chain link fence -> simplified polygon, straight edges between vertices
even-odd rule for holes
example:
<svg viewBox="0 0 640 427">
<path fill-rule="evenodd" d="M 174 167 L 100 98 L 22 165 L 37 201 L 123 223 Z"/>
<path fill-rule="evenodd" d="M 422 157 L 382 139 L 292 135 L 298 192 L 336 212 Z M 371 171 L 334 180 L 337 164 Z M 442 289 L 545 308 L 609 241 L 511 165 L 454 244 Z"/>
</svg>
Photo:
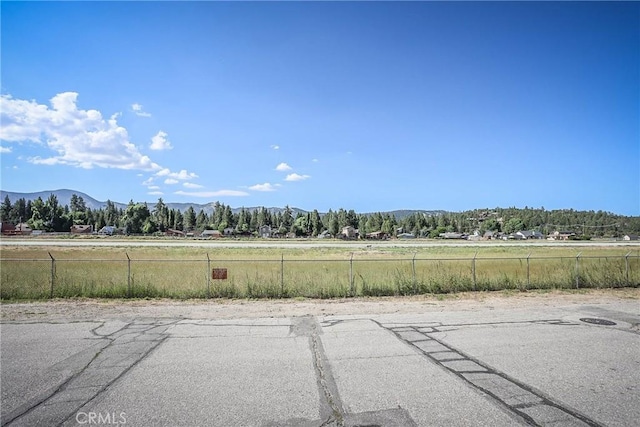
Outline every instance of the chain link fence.
<svg viewBox="0 0 640 427">
<path fill-rule="evenodd" d="M 298 297 L 319 298 L 450 293 L 465 291 L 633 287 L 640 287 L 640 256 L 629 254 L 622 256 L 584 256 L 542 257 L 538 256 L 490 258 L 475 257 L 467 258 L 363 258 L 351 256 L 345 259 L 288 259 L 284 257 L 267 259 L 214 259 L 207 254 L 200 259 L 132 259 L 126 251 L 120 259 L 72 259 L 58 258 L 50 252 L 47 259 L 0 259 L 0 297 L 5 300 L 81 297 L 120 298 L 282 298 Z M 214 278 L 214 269 L 225 278 Z"/>
</svg>

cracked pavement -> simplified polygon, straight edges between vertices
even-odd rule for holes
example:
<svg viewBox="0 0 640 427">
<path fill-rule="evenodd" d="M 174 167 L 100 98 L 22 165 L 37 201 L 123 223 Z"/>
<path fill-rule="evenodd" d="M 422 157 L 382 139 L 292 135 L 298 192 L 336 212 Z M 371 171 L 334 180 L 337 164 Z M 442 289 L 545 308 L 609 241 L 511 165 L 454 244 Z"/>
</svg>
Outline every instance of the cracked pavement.
<svg viewBox="0 0 640 427">
<path fill-rule="evenodd" d="M 637 299 L 618 299 L 605 302 L 533 305 L 524 304 L 497 309 L 480 304 L 472 310 L 449 309 L 435 312 L 419 306 L 411 313 L 312 315 L 254 318 L 216 319 L 197 315 L 202 309 L 158 317 L 137 316 L 135 308 L 125 315 L 70 319 L 48 318 L 3 320 L 1 327 L 1 426 L 76 426 L 80 425 L 183 426 L 479 426 L 547 425 L 554 426 L 629 426 L 640 420 L 640 305 Z M 585 318 L 607 319 L 615 325 L 586 324 Z"/>
</svg>

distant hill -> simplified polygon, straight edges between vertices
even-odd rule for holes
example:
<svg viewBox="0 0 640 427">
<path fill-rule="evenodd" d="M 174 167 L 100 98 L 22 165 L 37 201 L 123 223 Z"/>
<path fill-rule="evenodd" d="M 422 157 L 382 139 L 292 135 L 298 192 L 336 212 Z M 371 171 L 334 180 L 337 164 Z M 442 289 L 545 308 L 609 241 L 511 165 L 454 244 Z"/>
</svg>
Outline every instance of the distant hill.
<svg viewBox="0 0 640 427">
<path fill-rule="evenodd" d="M 33 201 L 40 197 L 43 201 L 47 200 L 52 193 L 57 197 L 59 204 L 63 206 L 70 205 L 70 201 L 73 194 L 83 198 L 86 206 L 91 209 L 95 210 L 106 207 L 106 202 L 99 201 L 82 192 L 68 189 L 60 189 L 56 190 L 50 190 L 31 193 L 26 193 L 12 192 L 0 190 L 0 201 L 3 201 L 7 195 L 12 203 L 14 203 L 19 199 L 23 198 L 28 201 L 29 200 Z M 126 204 L 114 202 L 117 208 L 126 208 Z"/>
<path fill-rule="evenodd" d="M 57 190 L 50 190 L 31 193 L 23 193 L 0 190 L 0 203 L 7 195 L 12 203 L 15 203 L 18 199 L 35 200 L 39 197 L 45 202 L 52 193 L 56 196 L 60 205 L 70 205 L 70 201 L 73 194 L 83 198 L 86 206 L 94 211 L 106 207 L 106 201 L 99 201 L 83 192 L 67 189 L 59 189 Z M 213 214 L 215 203 L 197 204 L 199 203 L 170 203 L 164 202 L 169 209 L 179 210 L 184 213 L 191 205 L 197 214 L 201 209 L 208 215 Z M 278 207 L 270 207 L 266 209 L 273 213 L 283 212 L 286 209 Z M 111 200 L 117 208 L 125 209 L 128 203 L 118 202 Z M 293 207 L 291 209 L 294 216 L 299 212 L 306 213 L 306 211 Z M 149 209 L 153 209 L 158 200 L 151 202 L 147 202 Z M 245 210 L 251 212 L 262 207 L 244 207 Z M 237 214 L 243 208 L 232 208 L 232 213 Z M 145 202 L 136 200 L 135 202 Z"/>
</svg>

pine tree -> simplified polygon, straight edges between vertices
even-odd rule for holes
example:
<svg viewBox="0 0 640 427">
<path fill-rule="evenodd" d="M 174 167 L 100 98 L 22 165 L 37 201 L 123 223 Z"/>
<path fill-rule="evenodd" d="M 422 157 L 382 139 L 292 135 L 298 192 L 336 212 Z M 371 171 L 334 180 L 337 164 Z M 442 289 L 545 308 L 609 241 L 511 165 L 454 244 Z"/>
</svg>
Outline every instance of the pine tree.
<svg viewBox="0 0 640 427">
<path fill-rule="evenodd" d="M 11 217 L 12 209 L 12 205 L 9 197 L 6 195 L 1 206 L 0 207 L 0 221 L 4 222 L 9 221 L 9 222 L 13 222 Z"/>
<path fill-rule="evenodd" d="M 183 227 L 184 231 L 192 231 L 196 226 L 196 215 L 193 206 L 189 206 L 189 207 L 186 211 L 183 218 Z"/>
</svg>

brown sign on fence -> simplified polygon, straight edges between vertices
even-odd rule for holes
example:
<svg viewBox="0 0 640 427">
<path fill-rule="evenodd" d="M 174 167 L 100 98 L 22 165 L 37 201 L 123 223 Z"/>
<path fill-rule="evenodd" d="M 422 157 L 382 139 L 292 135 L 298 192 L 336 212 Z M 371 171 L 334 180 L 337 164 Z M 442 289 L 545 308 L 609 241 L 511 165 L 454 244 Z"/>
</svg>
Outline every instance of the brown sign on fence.
<svg viewBox="0 0 640 427">
<path fill-rule="evenodd" d="M 225 268 L 213 268 L 212 273 L 212 279 L 217 280 L 226 280 L 227 278 L 227 269 Z"/>
</svg>

